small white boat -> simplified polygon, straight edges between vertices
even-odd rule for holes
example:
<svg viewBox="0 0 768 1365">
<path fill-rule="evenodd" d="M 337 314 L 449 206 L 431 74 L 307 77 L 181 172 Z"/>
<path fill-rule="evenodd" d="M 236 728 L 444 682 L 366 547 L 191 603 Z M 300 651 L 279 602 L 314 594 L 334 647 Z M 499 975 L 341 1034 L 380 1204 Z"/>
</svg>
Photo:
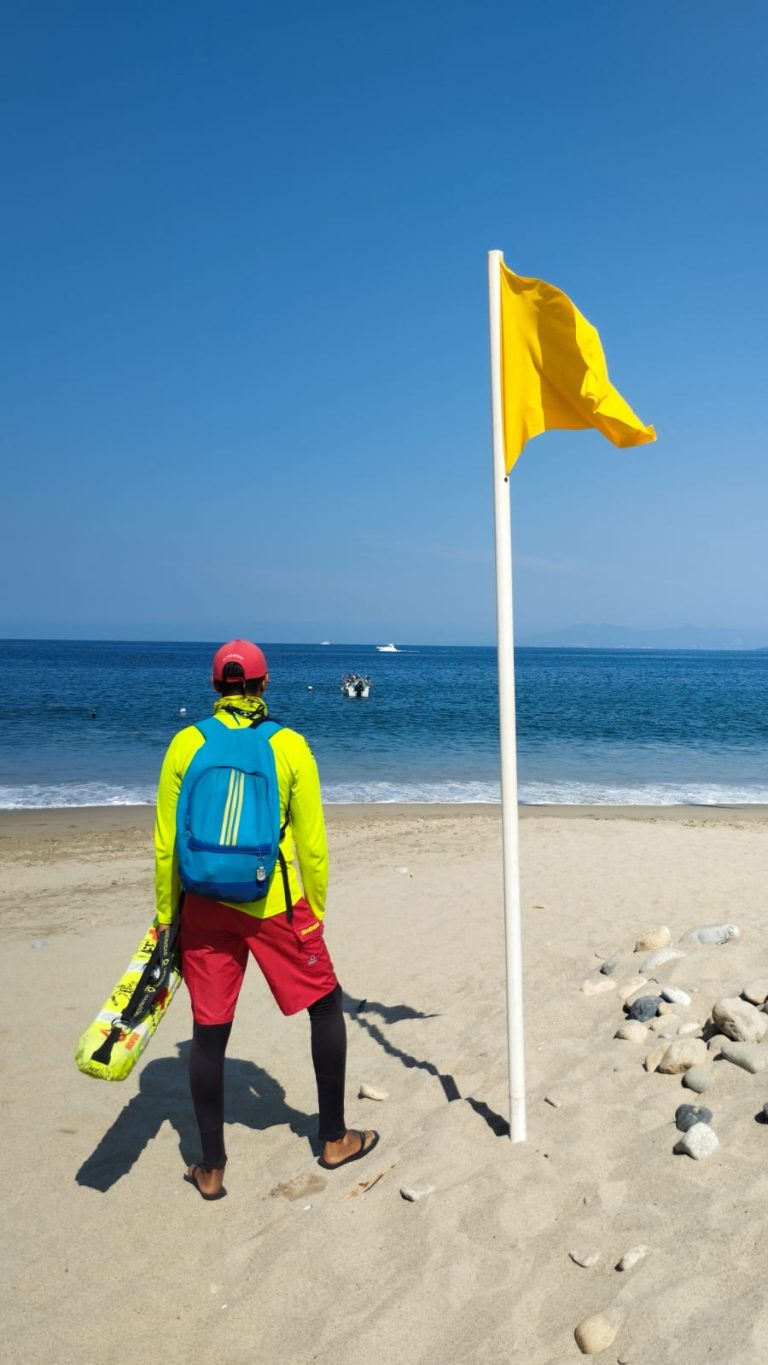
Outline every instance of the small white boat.
<svg viewBox="0 0 768 1365">
<path fill-rule="evenodd" d="M 323 646 L 329 646 L 331 645 L 331 641 L 329 640 L 324 640 L 319 643 Z"/>
<path fill-rule="evenodd" d="M 370 678 L 359 675 L 355 673 L 347 674 L 342 680 L 341 685 L 341 692 L 351 699 L 368 699 L 372 683 Z"/>
<path fill-rule="evenodd" d="M 394 643 L 389 643 L 375 646 L 378 652 L 391 653 L 399 652 Z"/>
</svg>

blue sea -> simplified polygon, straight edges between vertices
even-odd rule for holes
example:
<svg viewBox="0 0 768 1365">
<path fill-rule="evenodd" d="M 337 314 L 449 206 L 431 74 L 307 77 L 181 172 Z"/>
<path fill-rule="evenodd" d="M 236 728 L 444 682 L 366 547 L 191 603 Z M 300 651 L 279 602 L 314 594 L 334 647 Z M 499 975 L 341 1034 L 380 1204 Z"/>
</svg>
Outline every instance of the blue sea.
<svg viewBox="0 0 768 1365">
<path fill-rule="evenodd" d="M 768 804 L 768 652 L 521 649 L 516 654 L 520 797 L 525 803 L 650 804 Z M 493 648 L 404 647 L 396 654 L 379 654 L 373 645 L 316 646 L 265 644 L 272 677 L 267 698 L 273 715 L 306 735 L 316 755 L 327 802 L 490 802 L 499 800 L 496 654 Z M 151 803 L 165 747 L 177 728 L 209 713 L 213 695 L 208 679 L 214 644 L 2 641 L 0 649 L 0 809 Z M 350 701 L 339 691 L 341 675 L 352 670 L 368 674 L 374 683 L 368 701 Z"/>
</svg>

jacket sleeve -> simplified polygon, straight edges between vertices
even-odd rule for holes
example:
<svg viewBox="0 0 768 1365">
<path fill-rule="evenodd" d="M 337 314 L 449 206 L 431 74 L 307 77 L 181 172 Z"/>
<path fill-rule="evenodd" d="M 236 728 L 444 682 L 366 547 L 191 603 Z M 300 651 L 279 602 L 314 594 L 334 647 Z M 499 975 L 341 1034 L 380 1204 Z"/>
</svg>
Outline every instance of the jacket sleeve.
<svg viewBox="0 0 768 1365">
<path fill-rule="evenodd" d="M 156 913 L 159 924 L 169 924 L 172 920 L 180 896 L 180 884 L 176 856 L 176 809 L 184 771 L 190 758 L 180 751 L 186 748 L 180 741 L 185 732 L 180 732 L 171 743 L 164 758 L 159 781 L 157 796 L 155 833 L 155 873 Z"/>
<path fill-rule="evenodd" d="M 304 895 L 318 919 L 324 917 L 328 880 L 328 852 L 318 770 L 314 757 L 305 740 L 297 736 L 300 741 L 294 750 L 290 803 L 290 820 Z"/>
</svg>

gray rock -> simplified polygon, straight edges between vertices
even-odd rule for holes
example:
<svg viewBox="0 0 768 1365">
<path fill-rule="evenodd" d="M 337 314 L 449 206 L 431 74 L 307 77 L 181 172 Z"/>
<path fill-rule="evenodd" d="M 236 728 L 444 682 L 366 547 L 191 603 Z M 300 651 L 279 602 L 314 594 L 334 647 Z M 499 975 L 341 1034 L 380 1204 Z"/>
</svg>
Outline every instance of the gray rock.
<svg viewBox="0 0 768 1365">
<path fill-rule="evenodd" d="M 664 1001 L 686 1007 L 691 1004 L 692 998 L 689 994 L 680 988 L 673 985 L 662 985 L 660 992 Z"/>
<path fill-rule="evenodd" d="M 722 1046 L 722 1054 L 724 1058 L 752 1074 L 756 1074 L 768 1070 L 768 1046 L 762 1046 L 758 1044 L 724 1039 Z"/>
<path fill-rule="evenodd" d="M 689 1102 L 679 1106 L 675 1113 L 675 1122 L 679 1131 L 686 1132 L 697 1123 L 701 1122 L 710 1124 L 713 1117 L 712 1111 L 704 1106 L 695 1106 Z"/>
<path fill-rule="evenodd" d="M 642 996 L 627 1007 L 627 1011 L 629 1018 L 645 1022 L 656 1016 L 660 1002 L 660 996 Z"/>
<path fill-rule="evenodd" d="M 712 1065 L 697 1066 L 691 1068 L 684 1073 L 682 1081 L 683 1086 L 696 1093 L 703 1093 L 709 1090 L 714 1085 L 717 1073 Z"/>
<path fill-rule="evenodd" d="M 686 1071 L 695 1066 L 701 1065 L 708 1060 L 706 1045 L 701 1039 L 693 1038 L 682 1038 L 671 1042 L 664 1056 L 659 1064 L 658 1069 L 662 1074 L 677 1074 Z"/>
<path fill-rule="evenodd" d="M 658 967 L 674 960 L 682 958 L 686 956 L 685 952 L 678 948 L 672 947 L 664 947 L 656 950 L 650 953 L 644 960 L 640 967 L 641 972 L 650 973 Z"/>
<path fill-rule="evenodd" d="M 574 1331 L 575 1340 L 582 1354 L 596 1355 L 607 1349 L 615 1340 L 617 1333 L 617 1329 L 602 1313 L 596 1313 L 582 1320 L 577 1326 Z"/>
<path fill-rule="evenodd" d="M 722 1034 L 735 1041 L 758 1043 L 768 1031 L 768 1018 L 752 1004 L 738 997 L 719 999 L 712 1008 L 712 1019 Z"/>
<path fill-rule="evenodd" d="M 741 936 L 739 928 L 733 924 L 722 924 L 696 927 L 688 931 L 683 937 L 682 942 L 695 943 L 706 946 L 720 945 L 732 941 L 738 940 Z"/>
<path fill-rule="evenodd" d="M 706 1123 L 698 1123 L 685 1132 L 675 1145 L 673 1150 L 677 1154 L 686 1154 L 697 1160 L 705 1158 L 713 1154 L 719 1148 L 719 1140 L 715 1132 Z"/>
<path fill-rule="evenodd" d="M 612 975 L 626 960 L 626 955 L 617 953 L 605 960 L 600 967 L 600 972 L 605 975 Z"/>
<path fill-rule="evenodd" d="M 49 945 L 47 939 L 42 938 L 31 941 L 30 946 L 32 950 L 40 950 L 45 948 Z"/>
</svg>

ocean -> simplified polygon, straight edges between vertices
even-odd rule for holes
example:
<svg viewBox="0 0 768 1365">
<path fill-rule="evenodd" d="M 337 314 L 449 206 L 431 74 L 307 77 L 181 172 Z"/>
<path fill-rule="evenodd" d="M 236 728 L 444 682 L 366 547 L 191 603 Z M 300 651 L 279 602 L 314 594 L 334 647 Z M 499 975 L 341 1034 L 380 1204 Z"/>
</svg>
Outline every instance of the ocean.
<svg viewBox="0 0 768 1365">
<path fill-rule="evenodd" d="M 768 804 L 768 652 L 727 652 L 520 648 L 516 657 L 520 797 L 523 802 L 565 804 Z M 410 646 L 394 654 L 379 654 L 373 645 L 273 645 L 265 645 L 272 678 L 267 696 L 271 714 L 306 734 L 318 761 L 327 802 L 490 802 L 499 800 L 496 649 Z M 151 803 L 165 747 L 176 729 L 210 712 L 209 668 L 215 643 L 58 642 L 0 641 L 0 809 Z M 370 675 L 373 685 L 368 701 L 350 701 L 339 691 L 341 675 L 352 670 Z"/>
</svg>

